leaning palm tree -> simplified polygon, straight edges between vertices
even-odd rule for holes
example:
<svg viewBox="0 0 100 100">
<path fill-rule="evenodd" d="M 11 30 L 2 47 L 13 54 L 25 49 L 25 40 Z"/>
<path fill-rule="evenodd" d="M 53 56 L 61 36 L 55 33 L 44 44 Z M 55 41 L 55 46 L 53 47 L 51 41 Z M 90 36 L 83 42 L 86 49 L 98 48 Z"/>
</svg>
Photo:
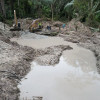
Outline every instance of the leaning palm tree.
<svg viewBox="0 0 100 100">
<path fill-rule="evenodd" d="M 74 0 L 72 0 L 72 1 L 66 4 L 64 8 L 64 9 L 68 14 L 68 18 L 69 20 L 71 15 L 72 17 L 73 13 L 74 8 L 73 10 L 74 6 L 73 8 L 74 4 Z"/>
</svg>

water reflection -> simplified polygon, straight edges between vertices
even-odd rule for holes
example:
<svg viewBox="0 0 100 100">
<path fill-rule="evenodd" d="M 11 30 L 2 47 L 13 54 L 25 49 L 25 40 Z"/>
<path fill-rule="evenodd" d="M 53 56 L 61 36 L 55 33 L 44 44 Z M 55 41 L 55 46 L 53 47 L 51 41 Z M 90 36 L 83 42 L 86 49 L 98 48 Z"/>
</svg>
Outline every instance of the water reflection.
<svg viewBox="0 0 100 100">
<path fill-rule="evenodd" d="M 21 85 L 19 85 L 19 87 L 21 91 L 20 97 L 21 99 L 26 96 L 30 99 L 34 96 L 39 96 L 43 97 L 43 100 L 96 100 L 94 99 L 99 100 L 100 98 L 100 94 L 99 96 L 100 90 L 100 77 L 96 71 L 84 72 L 81 68 L 81 66 L 77 67 L 74 67 L 70 65 L 65 61 L 63 57 L 61 57 L 60 60 L 59 64 L 58 64 L 54 66 L 41 66 L 37 64 L 34 61 L 32 64 L 32 69 L 29 73 L 25 78 L 28 78 L 22 80 Z"/>
</svg>

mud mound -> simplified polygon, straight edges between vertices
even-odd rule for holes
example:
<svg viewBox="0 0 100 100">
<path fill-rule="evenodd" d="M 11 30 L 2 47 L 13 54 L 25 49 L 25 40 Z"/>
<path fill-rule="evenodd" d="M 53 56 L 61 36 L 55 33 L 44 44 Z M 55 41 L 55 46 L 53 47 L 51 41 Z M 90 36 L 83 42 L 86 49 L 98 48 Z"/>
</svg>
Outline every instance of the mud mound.
<svg viewBox="0 0 100 100">
<path fill-rule="evenodd" d="M 18 20 L 21 24 L 21 28 L 24 30 L 28 30 L 29 27 L 33 20 L 34 19 L 28 18 L 24 19 L 18 19 Z"/>
<path fill-rule="evenodd" d="M 7 25 L 1 22 L 0 23 L 0 35 L 3 35 L 5 37 L 10 37 L 11 36 L 11 32 L 9 31 L 10 29 L 11 28 Z"/>
<path fill-rule="evenodd" d="M 1 22 L 0 23 L 0 39 L 1 37 L 1 36 L 5 38 L 6 39 L 11 38 L 15 36 L 20 36 L 20 32 L 16 31 L 10 31 L 11 27 L 8 26 L 8 25 Z"/>
<path fill-rule="evenodd" d="M 41 65 L 54 65 L 58 63 L 61 55 L 63 54 L 61 53 L 65 50 L 69 50 L 73 48 L 67 45 L 60 45 L 58 46 L 53 46 L 46 48 L 42 50 L 38 50 L 36 51 L 36 55 L 37 57 L 35 59 L 36 62 Z"/>
<path fill-rule="evenodd" d="M 71 31 L 78 34 L 91 35 L 91 29 L 90 31 L 89 27 L 86 26 L 79 21 L 77 21 L 74 19 L 68 23 L 67 26 L 67 30 L 66 28 L 67 32 L 69 32 L 70 34 Z"/>
<path fill-rule="evenodd" d="M 3 40 L 2 42 L 0 39 L 0 100 L 18 100 L 19 92 L 18 87 L 17 89 L 17 85 L 20 80 L 30 69 L 30 61 L 32 61 L 34 57 L 34 49 L 28 47 L 24 47 L 20 46 L 16 43 L 16 46 L 15 43 L 11 43 L 10 41 L 6 43 L 5 42 L 6 40 L 1 37 Z"/>
<path fill-rule="evenodd" d="M 53 23 L 53 26 L 60 27 L 65 23 L 59 22 L 61 21 L 57 21 Z"/>
</svg>

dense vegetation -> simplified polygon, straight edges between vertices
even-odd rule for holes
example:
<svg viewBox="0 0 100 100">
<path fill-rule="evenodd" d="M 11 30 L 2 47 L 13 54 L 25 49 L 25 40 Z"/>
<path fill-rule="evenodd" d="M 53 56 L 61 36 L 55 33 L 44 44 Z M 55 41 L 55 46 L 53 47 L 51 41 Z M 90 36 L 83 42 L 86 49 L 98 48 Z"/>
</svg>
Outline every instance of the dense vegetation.
<svg viewBox="0 0 100 100">
<path fill-rule="evenodd" d="M 100 22 L 100 0 L 0 0 L 1 4 L 0 5 L 0 20 L 2 20 L 2 18 L 11 19 L 13 19 L 14 15 L 13 14 L 14 9 L 15 9 L 17 13 L 17 17 L 22 18 L 28 17 L 37 18 L 41 17 L 44 18 L 51 18 L 53 20 L 70 20 L 74 18 L 79 18 L 77 19 L 81 21 L 89 24 L 87 25 L 98 26 Z"/>
</svg>

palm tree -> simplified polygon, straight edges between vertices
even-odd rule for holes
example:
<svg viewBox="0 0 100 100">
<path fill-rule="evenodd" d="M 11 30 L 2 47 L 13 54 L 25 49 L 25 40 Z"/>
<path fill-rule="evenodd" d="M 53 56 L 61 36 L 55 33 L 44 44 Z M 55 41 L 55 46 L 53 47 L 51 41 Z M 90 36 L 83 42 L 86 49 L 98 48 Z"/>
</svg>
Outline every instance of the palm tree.
<svg viewBox="0 0 100 100">
<path fill-rule="evenodd" d="M 65 10 L 68 14 L 68 20 L 72 19 L 69 17 L 72 17 L 73 13 L 74 8 L 73 10 L 74 2 L 74 0 L 72 0 L 72 1 L 67 3 L 64 8 Z"/>
</svg>

